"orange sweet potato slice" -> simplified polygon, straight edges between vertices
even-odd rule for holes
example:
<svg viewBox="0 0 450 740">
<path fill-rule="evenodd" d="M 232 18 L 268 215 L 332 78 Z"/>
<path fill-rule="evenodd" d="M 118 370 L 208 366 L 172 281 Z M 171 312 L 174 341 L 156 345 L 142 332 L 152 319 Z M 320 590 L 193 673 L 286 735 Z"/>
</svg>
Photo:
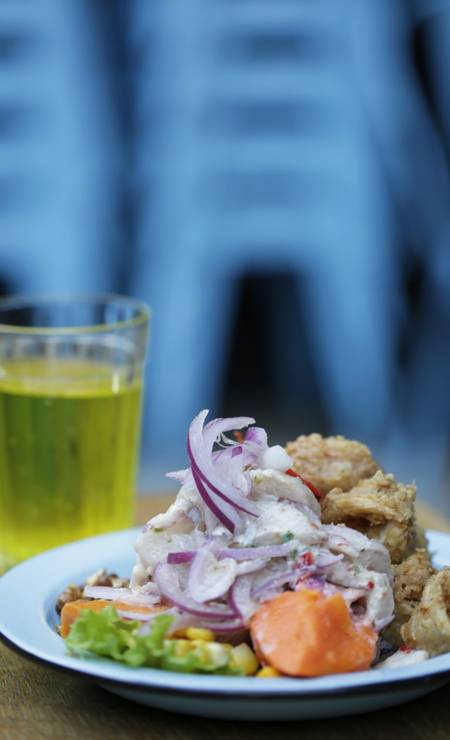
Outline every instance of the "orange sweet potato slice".
<svg viewBox="0 0 450 740">
<path fill-rule="evenodd" d="M 255 613 L 251 621 L 251 635 L 255 649 L 261 661 L 275 668 L 282 673 L 287 675 L 309 677 L 368 669 L 375 656 L 378 635 L 372 627 L 354 624 L 348 607 L 340 593 L 325 597 L 319 592 L 305 589 L 297 592 L 286 592 L 266 603 Z"/>
<path fill-rule="evenodd" d="M 142 614 L 148 614 L 157 611 L 163 611 L 168 607 L 164 606 L 158 606 L 150 607 L 133 605 L 118 601 L 114 602 L 100 599 L 96 600 L 80 599 L 65 604 L 61 612 L 60 634 L 64 638 L 68 636 L 72 624 L 80 615 L 83 609 L 87 609 L 95 612 L 99 612 L 106 607 L 112 605 L 116 608 L 125 611 Z"/>
</svg>

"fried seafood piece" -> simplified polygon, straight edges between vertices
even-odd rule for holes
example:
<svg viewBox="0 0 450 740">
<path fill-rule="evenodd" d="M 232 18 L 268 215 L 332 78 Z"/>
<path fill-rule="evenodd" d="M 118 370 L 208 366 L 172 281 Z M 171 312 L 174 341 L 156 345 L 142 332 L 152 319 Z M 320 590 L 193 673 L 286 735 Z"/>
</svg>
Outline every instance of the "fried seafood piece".
<svg viewBox="0 0 450 740">
<path fill-rule="evenodd" d="M 437 655 L 450 651 L 450 568 L 446 567 L 430 577 L 425 586 L 420 602 L 407 623 L 402 626 L 401 635 L 406 644 L 412 647 L 426 650 L 432 655 Z"/>
<path fill-rule="evenodd" d="M 379 540 L 386 546 L 390 553 L 392 563 L 398 564 L 416 549 L 418 535 L 416 526 L 414 505 L 416 494 L 415 484 L 406 485 L 396 482 L 392 474 L 385 474 L 379 469 L 372 477 L 361 481 L 349 491 L 344 491 L 340 488 L 335 488 L 328 493 L 324 500 L 322 512 L 323 523 L 343 523 L 362 532 L 371 538 Z"/>
<path fill-rule="evenodd" d="M 417 548 L 414 553 L 407 558 L 401 563 L 393 566 L 394 582 L 395 617 L 393 622 L 388 627 L 383 634 L 386 640 L 396 647 L 400 646 L 403 642 L 401 635 L 401 628 L 411 617 L 419 603 L 426 583 L 435 572 L 431 564 L 429 554 L 426 549 Z"/>
<path fill-rule="evenodd" d="M 294 470 L 315 485 L 322 493 L 326 493 L 332 489 L 338 487 L 345 492 L 350 489 L 362 479 L 373 476 L 379 467 L 372 457 L 368 447 L 359 442 L 346 439 L 342 436 L 323 437 L 319 433 L 299 436 L 295 441 L 287 442 L 286 451 L 294 460 L 293 466 Z"/>
</svg>

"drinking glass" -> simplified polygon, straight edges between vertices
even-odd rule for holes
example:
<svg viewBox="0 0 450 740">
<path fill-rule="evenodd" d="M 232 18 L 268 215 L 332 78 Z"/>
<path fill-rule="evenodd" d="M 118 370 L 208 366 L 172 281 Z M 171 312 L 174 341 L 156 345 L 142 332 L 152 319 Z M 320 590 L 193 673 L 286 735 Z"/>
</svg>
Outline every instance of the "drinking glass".
<svg viewBox="0 0 450 740">
<path fill-rule="evenodd" d="M 135 477 L 139 443 L 143 368 L 145 359 L 150 313 L 144 303 L 118 295 L 81 297 L 9 298 L 0 301 L 0 568 L 9 566 L 40 551 L 76 539 L 129 526 L 133 518 Z"/>
</svg>

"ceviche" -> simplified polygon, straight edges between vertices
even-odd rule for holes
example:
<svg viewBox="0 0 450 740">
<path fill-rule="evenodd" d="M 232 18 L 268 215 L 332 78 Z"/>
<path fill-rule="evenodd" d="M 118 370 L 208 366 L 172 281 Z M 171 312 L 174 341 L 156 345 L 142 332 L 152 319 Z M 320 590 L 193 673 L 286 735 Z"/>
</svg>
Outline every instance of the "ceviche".
<svg viewBox="0 0 450 740">
<path fill-rule="evenodd" d="M 60 598 L 61 634 L 73 655 L 102 655 L 132 666 L 147 666 L 177 671 L 240 675 L 309 677 L 414 663 L 450 649 L 450 621 L 445 607 L 450 589 L 450 570 L 433 571 L 422 532 L 416 524 L 414 510 L 415 487 L 398 483 L 379 468 L 366 446 L 340 437 L 302 436 L 285 447 L 269 446 L 266 432 L 249 417 L 217 419 L 206 423 L 207 411 L 202 411 L 190 424 L 187 446 L 190 467 L 167 475 L 182 484 L 170 509 L 150 519 L 135 542 L 136 562 L 129 580 L 100 571 L 81 587 L 69 586 Z"/>
</svg>

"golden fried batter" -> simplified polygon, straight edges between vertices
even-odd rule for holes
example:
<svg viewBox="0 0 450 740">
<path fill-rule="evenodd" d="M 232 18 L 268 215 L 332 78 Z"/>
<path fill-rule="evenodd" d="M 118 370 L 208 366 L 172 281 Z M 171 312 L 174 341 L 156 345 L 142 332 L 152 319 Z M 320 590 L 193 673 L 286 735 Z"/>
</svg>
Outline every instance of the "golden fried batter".
<svg viewBox="0 0 450 740">
<path fill-rule="evenodd" d="M 323 438 L 319 433 L 300 437 L 286 445 L 286 451 L 294 460 L 293 469 L 310 481 L 323 493 L 327 494 L 322 502 L 322 522 L 336 524 L 343 523 L 383 543 L 389 551 L 393 565 L 394 579 L 395 619 L 383 634 L 393 645 L 398 646 L 403 642 L 436 654 L 450 649 L 450 568 L 434 575 L 423 530 L 416 524 L 414 504 L 416 495 L 415 485 L 406 485 L 396 482 L 393 475 L 384 473 L 374 461 L 368 448 L 359 442 L 348 440 L 340 436 Z M 449 604 L 449 616 L 445 605 Z"/>
<path fill-rule="evenodd" d="M 396 482 L 392 474 L 385 475 L 380 469 L 371 478 L 362 480 L 349 491 L 345 492 L 340 488 L 335 488 L 328 493 L 323 502 L 322 519 L 325 523 L 343 523 L 362 532 L 371 538 L 376 539 L 383 543 L 390 552 L 392 563 L 399 563 L 413 551 L 417 545 L 417 534 L 414 507 L 416 489 L 414 484 L 406 485 Z"/>
<path fill-rule="evenodd" d="M 379 467 L 373 459 L 367 446 L 356 441 L 349 440 L 341 436 L 323 438 L 319 433 L 299 436 L 295 441 L 287 442 L 286 451 L 294 460 L 293 469 L 315 485 L 321 492 L 326 493 L 336 487 L 346 491 L 356 485 L 361 479 L 373 476 Z"/>
<path fill-rule="evenodd" d="M 450 567 L 445 568 L 429 578 L 425 586 L 420 602 L 407 623 L 402 626 L 401 635 L 406 644 L 414 648 L 427 650 L 430 654 L 435 655 L 450 651 Z"/>
<path fill-rule="evenodd" d="M 385 638 L 396 647 L 400 646 L 403 642 L 400 631 L 402 626 L 409 620 L 419 603 L 425 586 L 428 580 L 435 571 L 432 567 L 428 553 L 425 549 L 419 548 L 402 563 L 393 566 L 394 580 L 395 619 L 384 632 Z"/>
</svg>

